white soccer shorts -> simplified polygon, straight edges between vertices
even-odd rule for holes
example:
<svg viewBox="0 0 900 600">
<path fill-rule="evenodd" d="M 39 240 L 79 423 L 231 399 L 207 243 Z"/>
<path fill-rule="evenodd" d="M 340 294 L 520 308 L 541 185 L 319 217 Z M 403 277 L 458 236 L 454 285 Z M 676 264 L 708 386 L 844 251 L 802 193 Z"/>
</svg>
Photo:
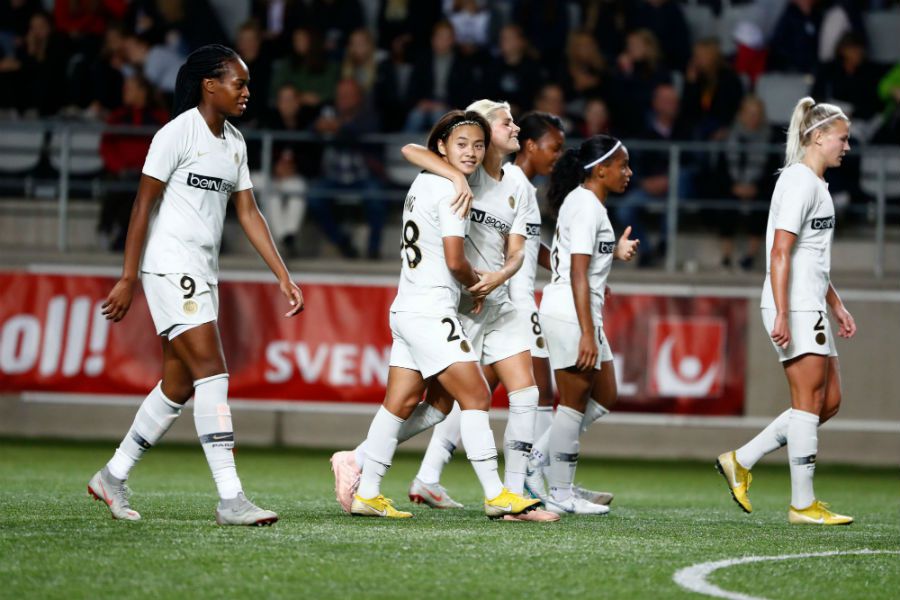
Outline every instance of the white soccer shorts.
<svg viewBox="0 0 900 600">
<path fill-rule="evenodd" d="M 776 313 L 776 309 L 761 308 L 763 325 L 767 335 L 772 343 L 782 363 L 805 354 L 814 354 L 837 357 L 838 355 L 827 313 L 823 311 L 789 311 L 789 328 L 791 336 L 791 341 L 785 350 L 778 346 L 771 339 L 771 332 L 774 325 Z"/>
<path fill-rule="evenodd" d="M 419 371 L 424 379 L 439 373 L 456 362 L 477 362 L 477 356 L 473 349 L 473 345 L 455 314 L 439 316 L 408 312 L 391 312 L 389 320 L 393 341 L 389 363 L 391 367 L 400 367 Z"/>
<path fill-rule="evenodd" d="M 172 274 L 160 274 L 141 272 L 141 281 L 157 334 L 172 339 L 189 328 L 217 320 L 219 304 L 218 286 L 193 275 L 184 273 Z"/>
<path fill-rule="evenodd" d="M 578 357 L 578 349 L 581 336 L 581 330 L 578 324 L 554 318 L 547 315 L 541 315 L 541 321 L 548 346 L 551 369 L 556 370 L 570 368 L 576 365 Z M 613 354 L 605 335 L 602 325 L 594 327 L 595 333 L 595 338 L 598 342 L 598 356 L 593 369 L 601 370 L 603 362 L 613 361 Z"/>
<path fill-rule="evenodd" d="M 476 356 L 480 357 L 481 364 L 490 365 L 530 349 L 532 341 L 526 331 L 522 327 L 515 307 L 509 302 L 496 305 L 485 305 L 480 313 L 476 315 L 469 312 L 461 312 L 459 318 L 466 332 L 472 341 Z M 460 307 L 466 306 L 464 301 Z"/>
</svg>

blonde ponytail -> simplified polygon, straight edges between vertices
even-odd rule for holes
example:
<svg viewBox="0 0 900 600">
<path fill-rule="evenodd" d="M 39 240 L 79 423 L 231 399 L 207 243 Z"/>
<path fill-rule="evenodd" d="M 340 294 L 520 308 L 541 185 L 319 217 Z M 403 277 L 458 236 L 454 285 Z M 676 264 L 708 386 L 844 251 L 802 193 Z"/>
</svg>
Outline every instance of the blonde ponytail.
<svg viewBox="0 0 900 600">
<path fill-rule="evenodd" d="M 841 119 L 849 123 L 849 119 L 839 107 L 832 104 L 823 103 L 817 104 L 812 97 L 804 97 L 798 101 L 793 111 L 788 129 L 784 165 L 781 170 L 801 161 L 805 154 L 805 147 L 811 142 L 814 131 L 818 129 L 828 130 L 835 119 Z"/>
</svg>

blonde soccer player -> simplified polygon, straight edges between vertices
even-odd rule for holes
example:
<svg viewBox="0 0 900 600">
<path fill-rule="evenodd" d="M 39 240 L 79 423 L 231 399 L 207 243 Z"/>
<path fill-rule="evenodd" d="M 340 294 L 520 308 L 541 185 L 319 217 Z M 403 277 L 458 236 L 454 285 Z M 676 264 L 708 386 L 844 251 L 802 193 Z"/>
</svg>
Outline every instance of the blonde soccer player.
<svg viewBox="0 0 900 600">
<path fill-rule="evenodd" d="M 250 98 L 248 67 L 232 49 L 219 45 L 206 45 L 191 53 L 177 75 L 174 118 L 155 134 L 144 165 L 126 239 L 123 273 L 102 307 L 105 318 L 120 322 L 132 304 L 135 283 L 140 279 L 163 350 L 163 377 L 142 403 L 129 430 L 110 461 L 88 481 L 89 494 L 106 503 L 114 518 L 132 521 L 142 518 L 130 505 L 125 481 L 140 458 L 163 437 L 182 411 L 182 407 L 193 395 L 195 425 L 220 498 L 214 515 L 219 525 L 270 525 L 279 519 L 276 513 L 256 506 L 246 498 L 235 466 L 233 425 L 228 403 L 228 376 L 218 328 L 218 258 L 227 201 L 233 199 L 239 221 L 250 241 L 278 279 L 280 290 L 292 306 L 284 316 L 291 317 L 303 310 L 303 296 L 282 261 L 255 201 L 248 172 L 246 144 L 240 132 L 225 119 L 242 115 Z"/>
<path fill-rule="evenodd" d="M 813 485 L 818 444 L 817 428 L 837 413 L 842 402 L 839 361 L 828 313 L 837 321 L 839 338 L 853 338 L 857 328 L 852 316 L 843 304 L 830 278 L 830 260 L 835 221 L 834 205 L 823 175 L 827 169 L 839 167 L 849 148 L 849 119 L 839 107 L 806 97 L 800 100 L 794 109 L 788 130 L 785 161 L 772 196 L 766 233 L 767 271 L 761 299 L 762 320 L 787 378 L 791 394 L 791 406 L 744 446 L 719 456 L 715 465 L 725 478 L 733 498 L 746 513 L 753 511 L 748 495 L 751 480 L 750 471 L 761 457 L 787 444 L 791 479 L 791 502 L 788 512 L 788 522 L 795 524 L 841 525 L 852 523 L 853 519 L 833 512 L 815 496 Z"/>
<path fill-rule="evenodd" d="M 550 257 L 551 281 L 545 286 L 540 308 L 540 318 L 549 348 L 550 360 L 560 397 L 559 405 L 550 427 L 548 448 L 549 464 L 545 470 L 550 489 L 545 501 L 548 510 L 561 514 L 579 514 L 602 515 L 608 513 L 610 507 L 583 498 L 576 493 L 574 481 L 579 451 L 579 437 L 592 417 L 586 413 L 591 400 L 599 405 L 615 403 L 617 392 L 613 356 L 603 330 L 603 307 L 607 278 L 614 259 L 629 261 L 635 256 L 640 241 L 628 239 L 632 228 L 628 227 L 617 241 L 605 207 L 610 193 L 624 193 L 632 174 L 627 150 L 619 140 L 604 134 L 585 139 L 578 149 L 570 149 L 556 162 L 551 177 L 548 199 L 558 216 Z"/>
<path fill-rule="evenodd" d="M 344 507 L 350 493 L 349 512 L 353 515 L 407 519 L 413 514 L 395 509 L 391 500 L 381 494 L 380 486 L 400 439 L 407 439 L 402 428 L 414 414 L 427 388 L 440 389 L 459 401 L 462 438 L 469 458 L 484 490 L 484 510 L 490 518 L 513 516 L 530 510 L 540 501 L 525 498 L 504 488 L 497 473 L 497 454 L 488 419 L 490 392 L 478 365 L 474 345 L 457 314 L 461 285 L 470 288 L 479 284 L 479 277 L 466 255 L 464 244 L 468 228 L 467 220 L 452 211 L 458 193 L 449 179 L 424 171 L 414 181 L 405 200 L 402 225 L 402 267 L 398 293 L 389 313 L 393 341 L 385 401 L 371 423 L 367 438 L 356 452 L 337 453 L 332 459 L 338 499 Z M 477 171 L 491 142 L 491 128 L 478 112 L 451 111 L 442 117 L 430 133 L 426 151 L 439 161 L 466 175 Z M 478 297 L 471 308 L 477 312 L 484 309 Z M 357 463 L 362 470 L 356 483 L 354 470 Z"/>
</svg>

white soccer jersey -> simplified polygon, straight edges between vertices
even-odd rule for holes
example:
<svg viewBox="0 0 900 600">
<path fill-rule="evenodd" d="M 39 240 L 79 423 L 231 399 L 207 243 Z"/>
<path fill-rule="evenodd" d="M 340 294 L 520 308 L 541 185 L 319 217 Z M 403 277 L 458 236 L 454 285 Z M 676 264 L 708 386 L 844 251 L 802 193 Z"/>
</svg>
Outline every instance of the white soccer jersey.
<svg viewBox="0 0 900 600">
<path fill-rule="evenodd" d="M 783 170 L 779 177 L 774 190 L 769 212 L 766 237 L 766 248 L 767 270 L 761 301 L 761 308 L 776 309 L 771 283 L 771 254 L 776 230 L 781 229 L 795 234 L 797 238 L 792 250 L 789 277 L 789 311 L 826 311 L 825 299 L 830 281 L 830 264 L 831 248 L 835 224 L 835 212 L 833 202 L 826 183 L 803 163 L 797 163 Z"/>
<path fill-rule="evenodd" d="M 538 259 L 541 243 L 540 233 L 541 223 L 541 216 L 536 194 L 536 189 L 519 166 L 510 163 L 503 166 L 505 177 L 509 177 L 518 183 L 524 192 L 523 207 L 525 214 L 527 236 L 525 246 L 525 257 L 522 267 L 509 281 L 509 295 L 512 302 L 519 308 L 527 312 L 535 312 L 537 308 L 534 296 L 535 281 Z"/>
<path fill-rule="evenodd" d="M 466 256 L 474 268 L 480 271 L 491 272 L 500 270 L 505 263 L 507 238 L 511 234 L 517 234 L 527 238 L 526 192 L 514 178 L 504 176 L 499 182 L 486 173 L 483 167 L 479 166 L 475 173 L 469 176 L 468 181 L 474 197 L 470 214 L 470 225 L 465 244 Z M 504 283 L 491 293 L 485 300 L 486 305 L 503 303 L 509 299 L 508 283 Z"/>
<path fill-rule="evenodd" d="M 560 320 L 578 323 L 570 277 L 572 254 L 586 254 L 591 256 L 588 272 L 588 280 L 590 291 L 592 319 L 595 327 L 602 325 L 602 312 L 606 282 L 613 261 L 616 239 L 606 209 L 593 192 L 579 185 L 566 196 L 560 210 L 552 245 L 551 258 L 552 273 L 551 282 L 545 286 L 540 309 L 541 315 L 547 315 Z"/>
<path fill-rule="evenodd" d="M 181 114 L 160 129 L 154 137 L 142 173 L 166 183 L 162 199 L 151 213 L 147 241 L 140 270 L 152 273 L 189 273 L 212 283 L 217 283 L 219 252 L 227 202 L 232 192 L 252 188 L 248 170 L 246 144 L 240 132 L 228 122 L 224 123 L 224 137 L 218 138 L 213 135 L 198 109 L 194 108 Z"/>
<path fill-rule="evenodd" d="M 453 184 L 448 180 L 437 175 L 423 172 L 416 177 L 406 197 L 402 219 L 401 261 L 402 265 L 398 293 L 391 307 L 391 312 L 412 312 L 431 315 L 456 314 L 460 293 L 460 285 L 447 268 L 443 247 L 443 238 L 450 236 L 465 238 L 468 225 L 467 221 L 456 216 L 449 207 L 456 195 Z"/>
</svg>

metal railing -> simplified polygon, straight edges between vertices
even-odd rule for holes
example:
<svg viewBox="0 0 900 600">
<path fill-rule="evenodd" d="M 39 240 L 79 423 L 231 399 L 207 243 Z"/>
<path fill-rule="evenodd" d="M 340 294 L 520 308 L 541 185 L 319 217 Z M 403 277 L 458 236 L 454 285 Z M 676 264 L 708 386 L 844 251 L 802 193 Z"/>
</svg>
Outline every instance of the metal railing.
<svg viewBox="0 0 900 600">
<path fill-rule="evenodd" d="M 97 149 L 73 147 L 73 135 L 94 134 L 97 138 L 104 133 L 152 136 L 158 127 L 111 126 L 96 123 L 48 120 L 33 122 L 0 122 L 0 184 L 31 182 L 23 188 L 32 188 L 54 184 L 58 207 L 58 250 L 64 253 L 68 248 L 68 213 L 73 188 L 93 190 L 92 196 L 102 187 L 122 188 L 122 182 L 99 182 L 102 170 L 85 179 L 72 180 L 85 176 L 73 169 L 73 159 L 97 158 Z M 870 197 L 863 203 L 853 203 L 848 210 L 874 226 L 874 262 L 871 272 L 880 279 L 885 275 L 886 218 L 900 216 L 900 146 L 859 146 L 853 152 L 866 159 L 875 159 L 875 183 Z M 738 203 L 732 199 L 680 197 L 678 185 L 669 185 L 666 195 L 648 203 L 646 207 L 663 214 L 667 242 L 664 263 L 666 271 L 676 271 L 679 261 L 677 240 L 681 232 L 680 221 L 684 213 L 710 209 L 767 211 L 768 197 L 749 203 Z M 668 182 L 678 182 L 682 174 L 685 155 L 713 156 L 729 149 L 724 142 L 680 142 L 674 143 L 640 140 L 624 140 L 632 155 L 644 152 L 668 153 Z M 272 173 L 274 144 L 278 142 L 336 143 L 336 139 L 311 133 L 248 129 L 241 131 L 250 146 L 258 143 L 259 170 L 264 173 Z M 57 165 L 49 172 L 45 167 L 43 175 L 11 171 L 4 156 L 39 151 L 30 146 L 26 151 L 14 142 L 13 133 L 45 136 L 39 150 L 45 163 L 54 158 Z M 384 155 L 384 164 L 403 164 L 397 148 L 410 140 L 421 144 L 426 134 L 371 134 L 354 140 L 355 144 L 392 149 Z M 395 187 L 374 193 L 385 199 L 403 200 L 400 190 L 411 182 L 396 180 L 390 182 Z M 747 148 L 783 156 L 783 146 L 767 144 Z M 268 177 L 256 188 L 263 197 L 272 178 Z M 889 204 L 889 190 L 894 193 Z M 131 188 L 136 190 L 136 178 Z"/>
</svg>

